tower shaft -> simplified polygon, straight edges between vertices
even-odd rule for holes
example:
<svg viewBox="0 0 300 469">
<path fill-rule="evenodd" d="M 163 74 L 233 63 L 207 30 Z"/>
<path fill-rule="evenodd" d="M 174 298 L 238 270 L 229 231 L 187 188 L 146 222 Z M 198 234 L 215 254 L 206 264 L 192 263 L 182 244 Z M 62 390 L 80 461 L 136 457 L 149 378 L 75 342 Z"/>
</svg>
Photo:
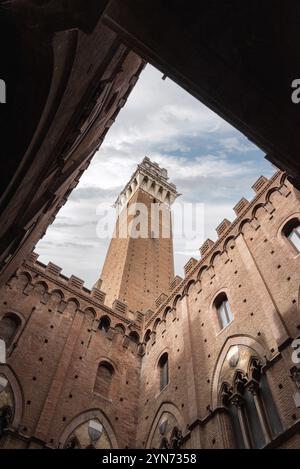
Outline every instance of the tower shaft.
<svg viewBox="0 0 300 469">
<path fill-rule="evenodd" d="M 127 303 L 130 310 L 135 311 L 145 311 L 153 306 L 156 298 L 163 292 L 168 293 L 170 283 L 174 276 L 173 243 L 171 221 L 171 206 L 178 194 L 174 185 L 168 182 L 167 172 L 145 157 L 118 198 L 115 205 L 119 212 L 113 237 L 111 240 L 101 275 L 101 288 L 106 294 L 106 303 L 110 307 L 115 299 L 119 299 Z"/>
</svg>

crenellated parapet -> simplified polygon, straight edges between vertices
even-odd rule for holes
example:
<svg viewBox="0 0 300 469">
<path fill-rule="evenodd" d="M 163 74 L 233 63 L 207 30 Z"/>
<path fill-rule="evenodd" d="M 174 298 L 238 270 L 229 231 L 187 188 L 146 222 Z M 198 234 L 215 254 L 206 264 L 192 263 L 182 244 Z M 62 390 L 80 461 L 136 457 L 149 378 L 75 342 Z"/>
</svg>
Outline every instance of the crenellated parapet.
<svg viewBox="0 0 300 469">
<path fill-rule="evenodd" d="M 181 283 L 183 279 L 179 276 L 177 274 L 171 282 L 170 285 L 170 291 L 172 291 Z"/>
<path fill-rule="evenodd" d="M 225 253 L 234 245 L 234 241 L 237 236 L 243 232 L 245 224 L 249 224 L 251 228 L 254 232 L 260 228 L 260 218 L 257 213 L 262 209 L 271 220 L 275 209 L 270 199 L 273 192 L 277 192 L 284 197 L 288 197 L 293 189 L 291 184 L 287 180 L 285 173 L 278 171 L 269 179 L 263 176 L 259 177 L 252 187 L 255 192 L 254 198 L 250 201 L 243 198 L 235 205 L 234 210 L 236 217 L 232 222 L 226 219 L 221 222 L 216 229 L 218 236 L 216 241 L 208 239 L 204 242 L 200 249 L 201 259 L 199 260 L 192 258 L 187 262 L 184 268 L 185 276 L 181 281 L 177 281 L 167 299 L 156 308 L 152 315 L 146 315 L 145 320 L 145 330 L 151 330 L 158 319 L 164 318 L 164 311 L 174 308 L 177 300 L 187 294 L 190 286 L 198 282 L 200 291 L 206 285 L 201 285 L 203 272 L 207 272 L 206 281 L 211 281 L 214 276 L 214 264 L 216 257 Z"/>
<path fill-rule="evenodd" d="M 111 308 L 105 305 L 105 293 L 96 286 L 90 290 L 84 286 L 84 281 L 74 275 L 68 277 L 62 274 L 62 268 L 51 262 L 46 265 L 40 262 L 36 252 L 32 252 L 28 258 L 10 280 L 7 284 L 9 288 L 16 288 L 20 290 L 20 293 L 26 296 L 34 295 L 39 302 L 46 307 L 48 311 L 58 312 L 62 314 L 68 313 L 73 319 L 76 311 L 80 313 L 91 317 L 93 324 L 92 330 L 102 332 L 108 340 L 114 340 L 121 334 L 123 337 L 122 342 L 125 348 L 134 346 L 138 353 L 141 354 L 140 345 L 140 333 L 143 322 L 143 315 L 139 312 L 128 311 L 127 304 L 117 298 Z"/>
<path fill-rule="evenodd" d="M 168 181 L 168 177 L 167 170 L 160 167 L 157 163 L 153 162 L 147 157 L 145 157 L 140 165 L 139 164 L 136 170 L 127 184 L 116 200 L 115 205 L 121 211 L 123 207 L 126 207 L 132 196 L 140 189 L 152 196 L 156 200 L 169 206 L 170 206 L 180 194 L 178 193 L 174 184 Z"/>
</svg>

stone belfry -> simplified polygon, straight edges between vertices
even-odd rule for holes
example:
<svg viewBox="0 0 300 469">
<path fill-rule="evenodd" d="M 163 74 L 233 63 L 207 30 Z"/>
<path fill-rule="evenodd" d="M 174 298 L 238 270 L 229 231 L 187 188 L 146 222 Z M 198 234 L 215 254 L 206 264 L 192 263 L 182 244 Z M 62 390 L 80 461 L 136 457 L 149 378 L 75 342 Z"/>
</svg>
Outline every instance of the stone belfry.
<svg viewBox="0 0 300 469">
<path fill-rule="evenodd" d="M 132 176 L 130 180 L 117 198 L 115 205 L 118 214 L 114 234 L 111 240 L 102 271 L 101 277 L 96 284 L 106 293 L 106 304 L 110 307 L 116 298 L 127 303 L 130 311 L 145 311 L 152 308 L 157 297 L 163 292 L 168 293 L 170 283 L 174 276 L 173 244 L 171 220 L 171 206 L 178 195 L 175 185 L 169 182 L 166 169 L 160 168 L 158 164 L 145 157 Z"/>
</svg>

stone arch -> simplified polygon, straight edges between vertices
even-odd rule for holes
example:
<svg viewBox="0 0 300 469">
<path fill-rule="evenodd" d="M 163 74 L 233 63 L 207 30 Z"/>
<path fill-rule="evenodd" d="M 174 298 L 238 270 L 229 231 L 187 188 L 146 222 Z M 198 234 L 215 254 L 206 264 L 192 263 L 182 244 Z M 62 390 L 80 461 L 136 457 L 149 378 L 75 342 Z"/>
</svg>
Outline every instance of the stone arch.
<svg viewBox="0 0 300 469">
<path fill-rule="evenodd" d="M 46 292 L 48 292 L 49 288 L 47 282 L 43 280 L 39 280 L 32 284 L 33 287 L 35 288 L 35 287 L 40 285 L 44 287 Z"/>
<path fill-rule="evenodd" d="M 201 266 L 197 275 L 197 280 L 200 281 L 201 281 L 201 277 L 204 271 L 208 269 L 208 265 L 205 265 Z"/>
<path fill-rule="evenodd" d="M 118 444 L 116 435 L 113 428 L 112 424 L 108 418 L 102 410 L 95 408 L 97 409 L 91 409 L 84 412 L 75 416 L 62 432 L 59 438 L 58 448 L 63 448 L 69 437 L 73 432 L 78 427 L 86 422 L 90 420 L 97 419 L 102 423 L 110 441 L 111 445 L 113 449 L 118 449 Z"/>
<path fill-rule="evenodd" d="M 233 242 L 231 241 L 235 242 L 235 236 L 233 235 L 229 236 L 225 239 L 225 240 L 223 244 L 223 251 L 228 251 L 229 243 Z"/>
<path fill-rule="evenodd" d="M 285 185 L 286 180 L 288 183 L 288 177 L 286 173 L 283 173 L 280 178 L 280 185 L 281 187 L 284 183 Z"/>
<path fill-rule="evenodd" d="M 106 359 L 105 360 L 101 360 L 98 364 L 95 377 L 93 388 L 93 393 L 99 394 L 107 399 L 111 399 L 111 388 L 112 384 L 116 371 L 114 365 Z"/>
<path fill-rule="evenodd" d="M 67 312 L 73 317 L 78 309 L 80 309 L 80 305 L 79 301 L 75 298 L 71 297 L 73 298 L 68 298 L 65 303 L 65 307 L 63 301 L 61 302 L 62 308 L 62 310 Z"/>
<path fill-rule="evenodd" d="M 116 362 L 110 358 L 108 358 L 108 356 L 101 355 L 97 357 L 95 364 L 97 364 L 94 366 L 98 367 L 101 363 L 105 363 L 106 362 L 111 365 L 111 366 L 114 370 L 114 374 L 118 373 L 119 369 L 118 370 L 118 366 Z"/>
<path fill-rule="evenodd" d="M 75 303 L 78 309 L 80 309 L 80 303 L 78 299 L 74 297 L 69 297 L 71 298 L 66 299 L 66 302 L 67 304 L 73 302 L 71 303 Z"/>
<path fill-rule="evenodd" d="M 209 263 L 211 267 L 214 267 L 215 261 L 215 260 L 217 257 L 222 255 L 222 254 L 221 250 L 217 250 L 217 251 L 213 253 L 210 259 Z"/>
<path fill-rule="evenodd" d="M 156 318 L 156 320 L 154 322 L 153 327 L 153 331 L 157 331 L 156 330 L 158 326 L 161 322 L 161 319 L 160 318 Z"/>
<path fill-rule="evenodd" d="M 296 249 L 293 245 L 288 238 L 289 231 L 293 226 L 294 225 L 296 226 L 300 221 L 300 212 L 294 212 L 294 213 L 289 215 L 289 216 L 282 219 L 278 227 L 276 237 L 281 244 L 286 246 L 289 250 L 293 249 L 295 253 L 296 254 L 297 254 L 297 250 Z"/>
<path fill-rule="evenodd" d="M 48 293 L 48 289 L 49 289 L 48 285 L 45 281 L 39 280 L 31 286 L 33 286 L 33 290 L 32 293 L 38 297 L 40 296 L 40 300 L 44 295 Z"/>
<path fill-rule="evenodd" d="M 11 285 L 21 286 L 22 290 L 24 290 L 28 285 L 32 283 L 32 277 L 27 271 L 23 271 L 14 276 L 9 280 L 9 285 L 13 286 Z"/>
<path fill-rule="evenodd" d="M 163 316 L 163 320 L 167 320 L 166 319 L 168 315 L 172 310 L 171 306 L 167 306 L 164 311 Z"/>
<path fill-rule="evenodd" d="M 20 425 L 23 414 L 24 406 L 24 399 L 22 390 L 21 386 L 17 377 L 9 365 L 0 364 L 0 373 L 8 380 L 12 390 L 14 399 L 14 414 L 13 419 L 11 423 L 11 428 L 16 431 Z"/>
<path fill-rule="evenodd" d="M 103 315 L 99 318 L 99 322 L 98 329 L 102 331 L 108 332 L 111 326 L 111 320 L 108 315 Z"/>
<path fill-rule="evenodd" d="M 266 196 L 266 202 L 270 202 L 270 199 L 273 193 L 277 192 L 281 195 L 280 191 L 280 187 L 273 187 L 267 191 Z"/>
<path fill-rule="evenodd" d="M 18 278 L 22 276 L 27 277 L 28 281 L 31 282 L 32 282 L 32 277 L 30 273 L 26 271 L 21 271 L 21 272 L 17 274 L 17 278 Z"/>
<path fill-rule="evenodd" d="M 177 294 L 174 299 L 173 303 L 172 308 L 176 308 L 176 306 L 179 300 L 181 300 L 182 296 L 181 294 Z"/>
<path fill-rule="evenodd" d="M 251 218 L 247 218 L 243 220 L 242 220 L 238 227 L 238 233 L 243 233 L 244 228 L 248 223 L 250 226 L 251 221 Z"/>
<path fill-rule="evenodd" d="M 0 320 L 4 317 L 10 315 L 14 315 L 18 317 L 20 321 L 20 327 L 22 327 L 25 323 L 25 319 L 23 315 L 16 310 L 14 309 L 9 309 L 0 314 Z"/>
<path fill-rule="evenodd" d="M 139 334 L 135 331 L 131 331 L 128 336 L 130 340 L 136 344 L 139 344 L 140 342 L 140 338 Z"/>
<path fill-rule="evenodd" d="M 191 279 L 184 288 L 183 293 L 183 295 L 187 295 L 189 292 L 190 287 L 196 283 L 194 279 Z"/>
<path fill-rule="evenodd" d="M 146 445 L 146 448 L 149 448 L 153 438 L 155 431 L 160 420 L 164 413 L 168 413 L 174 416 L 177 421 L 179 426 L 183 429 L 185 428 L 185 424 L 183 416 L 179 409 L 176 405 L 169 401 L 166 401 L 162 403 L 158 409 L 152 422 L 152 424 L 150 430 L 148 434 Z"/>
<path fill-rule="evenodd" d="M 143 342 L 146 343 L 150 340 L 151 336 L 151 329 L 147 329 L 147 330 L 144 335 Z"/>
<path fill-rule="evenodd" d="M 22 314 L 12 309 L 10 309 L 0 314 L 0 321 L 1 321 L 6 318 L 10 318 L 15 322 L 16 328 L 15 326 L 15 331 L 11 338 L 11 341 L 8 346 L 6 343 L 6 353 L 9 355 L 13 349 L 13 344 L 17 343 L 26 321 Z"/>
<path fill-rule="evenodd" d="M 258 211 L 260 208 L 264 208 L 265 207 L 265 203 L 261 202 L 263 203 L 259 203 L 255 205 L 252 211 L 252 217 L 257 219 L 258 217 L 256 216 Z"/>
<path fill-rule="evenodd" d="M 239 345 L 248 347 L 252 349 L 258 357 L 258 358 L 264 362 L 269 358 L 269 353 L 265 347 L 253 337 L 245 335 L 239 335 L 228 337 L 223 346 L 219 354 L 213 373 L 211 393 L 211 405 L 212 409 L 218 407 L 218 392 L 219 378 L 222 367 L 225 359 L 230 348 L 235 345 Z"/>
<path fill-rule="evenodd" d="M 60 296 L 60 301 L 63 300 L 64 300 L 64 292 L 63 294 L 62 290 L 58 289 L 55 289 L 50 292 L 49 293 L 52 297 L 53 295 L 57 296 Z"/>
<path fill-rule="evenodd" d="M 119 334 L 125 335 L 126 331 L 126 329 L 124 325 L 120 323 L 119 323 L 115 325 L 114 328 L 116 332 L 117 333 L 121 333 Z"/>
<path fill-rule="evenodd" d="M 281 238 L 284 233 L 285 229 L 288 225 L 288 224 L 293 222 L 294 220 L 299 222 L 300 224 L 300 212 L 294 212 L 294 213 L 289 215 L 289 216 L 284 218 L 281 222 L 278 228 L 277 233 L 277 238 Z"/>
<path fill-rule="evenodd" d="M 94 320 L 96 317 L 96 313 L 95 309 L 91 307 L 88 307 L 84 309 L 84 314 L 87 315 L 91 315 L 93 318 Z"/>
</svg>

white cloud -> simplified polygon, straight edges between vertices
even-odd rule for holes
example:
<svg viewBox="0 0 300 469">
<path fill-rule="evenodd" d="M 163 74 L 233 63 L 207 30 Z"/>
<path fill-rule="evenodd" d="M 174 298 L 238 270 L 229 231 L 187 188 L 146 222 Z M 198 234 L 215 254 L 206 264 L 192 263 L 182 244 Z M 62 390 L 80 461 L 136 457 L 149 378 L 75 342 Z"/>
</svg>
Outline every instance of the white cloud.
<svg viewBox="0 0 300 469">
<path fill-rule="evenodd" d="M 225 218 L 234 219 L 232 207 L 243 196 L 251 196 L 250 186 L 262 172 L 267 170 L 267 176 L 273 172 L 272 168 L 264 162 L 262 156 L 247 139 L 242 136 L 227 123 L 183 90 L 170 80 L 161 80 L 161 73 L 150 66 L 147 66 L 126 105 L 122 110 L 89 168 L 83 175 L 78 186 L 71 195 L 68 202 L 61 210 L 54 224 L 50 226 L 45 237 L 37 246 L 42 262 L 52 261 L 61 266 L 66 275 L 74 274 L 86 280 L 87 286 L 91 287 L 99 276 L 110 239 L 101 240 L 96 236 L 98 217 L 96 212 L 98 204 L 103 203 L 112 204 L 145 154 L 168 170 L 170 180 L 178 185 L 178 190 L 182 192 L 181 201 L 186 202 L 196 201 L 205 203 L 204 231 L 195 240 L 175 239 L 174 245 L 176 272 L 182 275 L 182 268 L 191 256 L 195 257 L 199 256 L 199 248 L 206 237 L 215 238 L 215 227 Z"/>
</svg>

